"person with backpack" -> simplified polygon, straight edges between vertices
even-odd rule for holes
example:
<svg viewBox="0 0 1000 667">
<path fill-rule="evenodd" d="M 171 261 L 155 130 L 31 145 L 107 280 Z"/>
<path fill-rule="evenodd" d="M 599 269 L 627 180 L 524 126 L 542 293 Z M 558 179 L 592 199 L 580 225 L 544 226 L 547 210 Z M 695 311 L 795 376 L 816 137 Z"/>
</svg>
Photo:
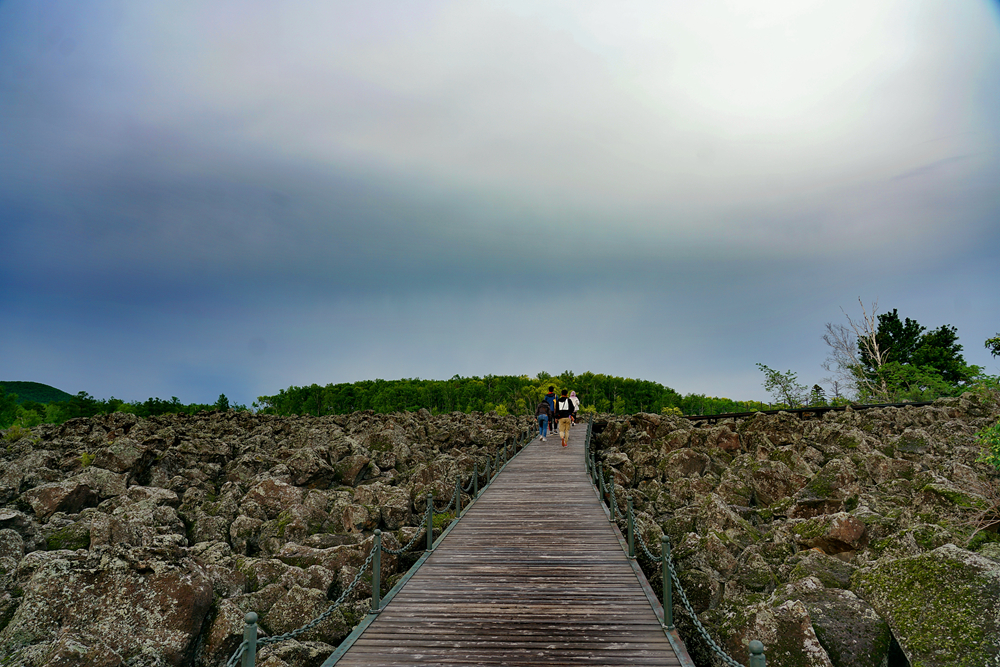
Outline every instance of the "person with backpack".
<svg viewBox="0 0 1000 667">
<path fill-rule="evenodd" d="M 544 395 L 544 400 L 548 403 L 550 410 L 550 417 L 554 419 L 555 413 L 555 403 L 556 397 L 554 389 L 554 386 L 548 386 L 548 393 Z M 553 430 L 555 430 L 555 424 L 550 421 L 550 425 L 552 426 Z"/>
<path fill-rule="evenodd" d="M 569 435 L 571 419 L 575 413 L 575 408 L 574 404 L 567 394 L 567 390 L 563 389 L 561 395 L 556 401 L 556 409 L 555 413 L 558 420 L 559 433 L 563 447 L 569 446 L 567 440 Z"/>
<path fill-rule="evenodd" d="M 535 415 L 538 422 L 541 441 L 545 442 L 550 419 L 554 414 L 547 400 L 542 400 L 536 407 Z"/>
</svg>

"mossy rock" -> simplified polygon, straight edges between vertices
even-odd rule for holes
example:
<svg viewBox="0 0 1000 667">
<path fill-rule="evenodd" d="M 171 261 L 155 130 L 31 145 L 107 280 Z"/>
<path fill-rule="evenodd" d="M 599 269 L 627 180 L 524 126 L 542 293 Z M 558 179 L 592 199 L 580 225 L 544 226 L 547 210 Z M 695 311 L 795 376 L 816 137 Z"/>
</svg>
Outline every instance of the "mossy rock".
<svg viewBox="0 0 1000 667">
<path fill-rule="evenodd" d="M 951 544 L 947 544 L 930 552 L 911 557 L 888 561 L 858 572 L 852 577 L 852 588 L 857 595 L 868 602 L 887 621 L 912 667 L 981 667 L 1000 654 L 1000 570 L 995 562 Z"/>
<path fill-rule="evenodd" d="M 848 590 L 822 587 L 816 578 L 806 578 L 775 592 L 772 604 L 789 600 L 799 600 L 807 609 L 815 635 L 834 667 L 884 666 L 890 651 L 891 633 L 888 623 L 876 614 L 868 604 Z"/>
<path fill-rule="evenodd" d="M 787 579 L 794 581 L 809 577 L 813 577 L 820 581 L 825 588 L 849 589 L 851 577 L 857 568 L 839 559 L 816 550 L 808 550 L 800 552 L 791 558 L 786 565 L 792 565 Z"/>
<path fill-rule="evenodd" d="M 982 508 L 984 504 L 983 498 L 972 496 L 958 489 L 951 485 L 937 482 L 933 482 L 924 486 L 922 490 L 926 498 L 937 498 L 942 504 L 953 505 L 964 508 Z"/>
<path fill-rule="evenodd" d="M 82 523 L 77 522 L 55 531 L 46 536 L 46 550 L 50 551 L 61 550 L 70 550 L 85 549 L 89 547 L 90 543 L 90 531 L 88 526 Z"/>
</svg>

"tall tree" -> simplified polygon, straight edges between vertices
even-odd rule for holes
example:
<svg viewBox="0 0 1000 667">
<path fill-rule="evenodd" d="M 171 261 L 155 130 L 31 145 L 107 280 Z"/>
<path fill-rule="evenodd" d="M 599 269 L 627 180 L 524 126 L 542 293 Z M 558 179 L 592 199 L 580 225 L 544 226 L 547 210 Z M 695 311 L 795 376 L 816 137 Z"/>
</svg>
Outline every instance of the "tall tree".
<svg viewBox="0 0 1000 667">
<path fill-rule="evenodd" d="M 946 382 L 956 385 L 969 379 L 975 372 L 972 367 L 967 366 L 961 353 L 963 348 L 958 342 L 957 328 L 950 325 L 943 325 L 937 329 L 928 332 L 922 335 L 910 358 L 910 363 L 918 367 L 929 367 L 938 371 Z"/>
<path fill-rule="evenodd" d="M 876 331 L 876 339 L 879 349 L 886 351 L 881 364 L 876 364 L 867 349 L 862 349 L 861 358 L 867 370 L 874 371 L 877 366 L 885 363 L 898 362 L 902 364 L 910 363 L 913 354 L 920 343 L 921 335 L 925 328 L 915 321 L 908 318 L 900 320 L 897 309 L 893 309 L 890 313 L 884 313 L 877 316 L 878 323 Z"/>
<path fill-rule="evenodd" d="M 18 395 L 13 393 L 7 393 L 4 388 L 0 385 L 0 429 L 5 429 L 11 426 L 15 421 L 17 417 L 17 411 L 18 405 L 17 403 Z"/>
<path fill-rule="evenodd" d="M 884 375 L 867 371 L 869 366 L 879 370 L 888 362 L 887 351 L 881 344 L 878 333 L 877 301 L 872 304 L 869 311 L 859 297 L 858 301 L 862 311 L 862 318 L 856 321 L 842 309 L 849 325 L 826 323 L 827 332 L 822 338 L 830 348 L 830 355 L 823 364 L 823 368 L 834 373 L 835 377 L 826 379 L 839 387 L 843 387 L 857 398 L 864 400 L 872 398 L 887 402 L 890 391 Z"/>
<path fill-rule="evenodd" d="M 985 340 L 985 347 L 990 350 L 993 356 L 1000 356 L 1000 332 L 995 337 Z"/>
<path fill-rule="evenodd" d="M 757 363 L 758 368 L 765 374 L 764 388 L 774 396 L 776 400 L 792 408 L 797 407 L 807 400 L 806 387 L 798 383 L 797 374 L 790 370 L 783 373 L 770 368 L 763 364 Z"/>
<path fill-rule="evenodd" d="M 862 303 L 863 319 L 857 323 L 847 316 L 850 327 L 828 323 L 824 340 L 832 349 L 831 355 L 824 364 L 824 368 L 838 372 L 838 380 L 852 380 L 858 398 L 884 401 L 901 399 L 924 400 L 955 392 L 979 373 L 980 368 L 965 364 L 956 328 L 948 324 L 930 331 L 911 318 L 901 319 L 897 310 L 877 315 L 874 303 L 870 314 Z"/>
</svg>

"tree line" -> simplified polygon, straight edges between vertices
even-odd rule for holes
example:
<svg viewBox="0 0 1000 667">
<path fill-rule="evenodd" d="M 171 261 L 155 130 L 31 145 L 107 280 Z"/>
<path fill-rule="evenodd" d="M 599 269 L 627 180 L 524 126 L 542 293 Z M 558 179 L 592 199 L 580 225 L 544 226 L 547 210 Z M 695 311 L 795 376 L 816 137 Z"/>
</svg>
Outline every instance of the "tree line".
<svg viewBox="0 0 1000 667">
<path fill-rule="evenodd" d="M 178 413 L 192 414 L 208 410 L 248 410 L 244 405 L 232 405 L 223 393 L 214 404 L 182 403 L 175 396 L 168 401 L 158 398 L 128 402 L 112 397 L 108 399 L 98 399 L 83 391 L 65 400 L 45 402 L 30 399 L 22 400 L 18 394 L 8 391 L 0 384 L 0 430 L 16 425 L 27 428 L 43 423 L 59 424 L 74 418 L 87 417 L 118 412 L 130 413 L 144 418 L 163 414 Z"/>
<path fill-rule="evenodd" d="M 272 396 L 259 396 L 253 407 L 265 413 L 283 415 L 307 414 L 316 416 L 370 410 L 381 413 L 426 409 L 434 414 L 453 412 L 496 411 L 501 414 L 531 415 L 551 385 L 558 395 L 562 390 L 576 391 L 581 400 L 581 411 L 623 414 L 643 412 L 697 414 L 745 411 L 767 407 L 762 402 L 740 401 L 697 394 L 682 395 L 670 388 L 656 382 L 587 372 L 577 375 L 569 370 L 557 376 L 542 372 L 534 376 L 455 376 L 448 380 L 409 379 L 389 380 L 380 379 L 346 383 L 289 387 Z"/>
</svg>

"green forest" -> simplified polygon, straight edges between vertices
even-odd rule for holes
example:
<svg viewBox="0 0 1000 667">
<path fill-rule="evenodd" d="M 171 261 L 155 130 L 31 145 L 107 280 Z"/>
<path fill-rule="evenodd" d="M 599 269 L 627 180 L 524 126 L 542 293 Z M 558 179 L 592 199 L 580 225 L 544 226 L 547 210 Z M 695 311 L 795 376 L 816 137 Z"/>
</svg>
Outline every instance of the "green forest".
<svg viewBox="0 0 1000 667">
<path fill-rule="evenodd" d="M 577 375 L 569 370 L 557 376 L 542 372 L 535 376 L 455 376 L 448 380 L 402 379 L 398 380 L 380 380 L 286 388 L 275 395 L 258 397 L 254 407 L 265 413 L 282 415 L 303 414 L 317 415 L 342 414 L 360 410 L 371 410 L 382 413 L 426 409 L 435 414 L 451 412 L 496 411 L 501 414 L 530 415 L 552 385 L 557 394 L 564 390 L 575 391 L 581 399 L 581 411 L 623 414 L 674 411 L 685 414 L 713 414 L 766 408 L 768 404 L 752 401 L 740 401 L 697 394 L 682 395 L 670 388 L 656 382 L 587 372 Z"/>
<path fill-rule="evenodd" d="M 230 409 L 247 410 L 243 405 L 231 405 L 224 394 L 213 404 L 183 404 L 175 396 L 168 401 L 157 398 L 128 402 L 112 397 L 108 399 L 98 399 L 83 391 L 73 395 L 42 383 L 2 381 L 0 385 L 0 430 L 16 425 L 27 429 L 42 423 L 62 423 L 70 419 L 119 412 L 131 413 L 141 417 L 172 413 L 194 414 L 206 410 Z"/>
<path fill-rule="evenodd" d="M 769 404 L 753 401 L 740 401 L 697 394 L 682 395 L 656 382 L 586 372 L 580 375 L 567 371 L 557 377 L 541 372 L 537 377 L 515 376 L 454 377 L 448 380 L 398 379 L 283 388 L 275 396 L 260 396 L 252 407 L 257 412 L 280 415 L 325 415 L 367 410 L 383 413 L 426 409 L 436 414 L 450 412 L 496 411 L 501 414 L 530 415 L 551 385 L 558 394 L 563 389 L 574 391 L 581 397 L 581 412 L 612 412 L 620 414 L 667 411 L 682 414 L 713 414 L 766 409 Z M 193 414 L 205 410 L 247 410 L 247 406 L 231 404 L 224 394 L 213 404 L 183 404 L 175 396 L 168 401 L 158 398 L 129 402 L 114 398 L 98 399 L 85 392 L 72 395 L 42 384 L 27 382 L 0 382 L 0 429 L 16 425 L 27 428 L 43 423 L 62 423 L 70 419 L 114 412 L 126 412 L 142 417 L 171 413 Z M 14 392 L 15 388 L 22 390 L 29 398 Z"/>
</svg>

